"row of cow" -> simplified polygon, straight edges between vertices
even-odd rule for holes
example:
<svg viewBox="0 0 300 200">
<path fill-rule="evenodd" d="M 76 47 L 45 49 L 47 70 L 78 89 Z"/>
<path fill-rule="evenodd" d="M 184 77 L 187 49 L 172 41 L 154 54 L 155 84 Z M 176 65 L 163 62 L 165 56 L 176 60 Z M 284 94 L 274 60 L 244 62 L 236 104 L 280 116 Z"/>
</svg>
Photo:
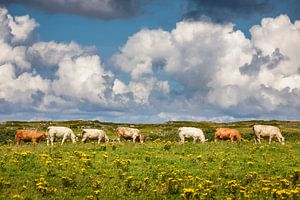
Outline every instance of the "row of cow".
<svg viewBox="0 0 300 200">
<path fill-rule="evenodd" d="M 63 144 L 66 139 L 70 138 L 74 144 L 79 139 L 69 127 L 51 126 L 47 128 L 46 133 L 35 130 L 17 130 L 15 137 L 17 145 L 19 147 L 21 140 L 31 140 L 34 144 L 42 139 L 46 138 L 47 142 L 47 145 L 54 145 L 54 140 L 58 138 L 62 138 L 61 144 Z M 278 141 L 282 144 L 284 144 L 284 139 L 279 128 L 274 126 L 264 125 L 254 125 L 253 128 L 255 143 L 260 143 L 260 137 L 269 137 L 269 143 L 271 143 L 273 137 L 276 137 Z M 126 127 L 117 127 L 116 132 L 117 139 L 114 140 L 119 142 L 123 139 L 131 139 L 135 143 L 138 139 L 142 144 L 144 141 L 144 137 L 139 129 Z M 178 129 L 178 134 L 181 142 L 184 143 L 186 138 L 193 138 L 194 143 L 198 140 L 203 143 L 207 141 L 203 132 L 200 128 L 188 127 L 182 127 Z M 240 134 L 238 130 L 230 128 L 217 128 L 215 134 L 215 141 L 221 140 L 242 141 L 243 139 Z M 111 141 L 108 137 L 105 131 L 97 129 L 83 129 L 81 133 L 82 140 L 80 141 L 84 142 L 88 139 L 94 139 L 98 140 L 98 144 L 102 141 L 107 142 Z"/>
</svg>

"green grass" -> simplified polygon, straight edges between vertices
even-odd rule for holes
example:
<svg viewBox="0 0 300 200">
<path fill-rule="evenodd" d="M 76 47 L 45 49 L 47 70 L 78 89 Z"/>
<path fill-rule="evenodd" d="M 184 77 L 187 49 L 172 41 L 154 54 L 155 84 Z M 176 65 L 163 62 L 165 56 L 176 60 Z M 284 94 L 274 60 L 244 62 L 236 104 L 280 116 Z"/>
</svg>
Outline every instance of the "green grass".
<svg viewBox="0 0 300 200">
<path fill-rule="evenodd" d="M 163 124 L 137 124 L 133 126 L 141 129 L 146 136 L 146 144 L 134 143 L 129 141 L 120 143 L 96 144 L 95 140 L 84 144 L 72 144 L 69 140 L 63 147 L 57 143 L 52 147 L 47 147 L 44 141 L 36 145 L 24 143 L 18 148 L 14 145 L 13 135 L 15 129 L 37 127 L 44 131 L 51 122 L 10 122 L 0 125 L 0 134 L 2 141 L 0 147 L 0 199 L 185 199 L 193 198 L 198 199 L 300 199 L 300 155 L 299 122 L 287 122 L 271 121 L 259 123 L 278 125 L 286 138 L 286 145 L 281 145 L 277 142 L 273 142 L 270 146 L 265 140 L 261 145 L 254 145 L 251 133 L 251 127 L 256 121 L 223 124 L 200 122 L 171 122 Z M 178 137 L 176 131 L 179 126 L 191 126 L 203 128 L 207 138 L 212 139 L 215 127 L 236 127 L 247 140 L 241 143 L 221 142 L 216 143 L 212 142 L 194 144 L 190 142 L 183 144 L 178 143 Z M 106 129 L 110 138 L 115 138 L 113 130 L 119 125 L 117 124 L 94 122 L 72 121 L 70 122 L 55 122 L 56 125 L 70 126 L 76 133 L 80 132 L 81 127 L 88 126 Z"/>
</svg>

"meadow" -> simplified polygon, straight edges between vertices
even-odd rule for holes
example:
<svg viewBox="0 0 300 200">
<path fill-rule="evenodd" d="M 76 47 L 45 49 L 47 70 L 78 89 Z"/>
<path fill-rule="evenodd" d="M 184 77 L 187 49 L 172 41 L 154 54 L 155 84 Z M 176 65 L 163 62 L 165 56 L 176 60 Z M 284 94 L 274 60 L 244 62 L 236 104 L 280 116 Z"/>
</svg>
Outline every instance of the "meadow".
<svg viewBox="0 0 300 200">
<path fill-rule="evenodd" d="M 300 199 L 300 122 L 274 121 L 253 121 L 229 123 L 224 124 L 209 122 L 171 122 L 160 124 L 139 124 L 131 125 L 142 130 L 147 142 L 143 144 L 126 141 L 119 143 L 103 143 L 99 145 L 94 141 L 83 143 L 72 144 L 69 140 L 63 147 L 58 142 L 52 147 L 48 147 L 44 141 L 36 145 L 24 142 L 20 148 L 16 147 L 14 141 L 14 130 L 22 128 L 37 128 L 44 131 L 48 125 L 62 125 L 71 127 L 77 135 L 83 127 L 103 128 L 110 138 L 115 138 L 114 129 L 119 126 L 129 126 L 129 124 L 102 123 L 97 121 L 67 121 L 63 122 L 10 122 L 0 123 L 0 199 Z M 286 146 L 274 141 L 270 146 L 265 139 L 261 145 L 254 145 L 251 126 L 258 123 L 276 125 L 281 129 L 286 139 Z M 180 126 L 192 126 L 202 128 L 209 142 L 202 144 L 198 143 L 194 144 L 189 141 L 181 145 L 176 131 Z M 229 127 L 238 129 L 246 140 L 242 142 L 212 142 L 215 127 Z"/>
</svg>

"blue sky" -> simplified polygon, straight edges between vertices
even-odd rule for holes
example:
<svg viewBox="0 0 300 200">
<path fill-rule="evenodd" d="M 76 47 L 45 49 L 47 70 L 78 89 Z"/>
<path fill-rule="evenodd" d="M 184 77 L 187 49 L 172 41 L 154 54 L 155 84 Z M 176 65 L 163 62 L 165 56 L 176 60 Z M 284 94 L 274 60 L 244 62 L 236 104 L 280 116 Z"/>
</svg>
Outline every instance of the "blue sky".
<svg viewBox="0 0 300 200">
<path fill-rule="evenodd" d="M 167 30 L 171 30 L 175 25 L 177 21 L 181 20 L 182 16 L 182 8 L 183 2 L 178 0 L 167 0 L 163 2 L 157 0 L 150 3 L 147 3 L 135 17 L 106 20 L 95 18 L 90 18 L 82 16 L 65 14 L 64 13 L 50 14 L 46 11 L 22 5 L 16 4 L 9 5 L 8 8 L 12 15 L 24 15 L 28 14 L 37 21 L 40 25 L 36 30 L 36 32 L 39 36 L 41 40 L 48 41 L 54 40 L 61 42 L 66 42 L 75 41 L 83 45 L 95 45 L 103 59 L 107 60 L 114 53 L 127 41 L 128 37 L 139 31 L 141 28 L 148 28 L 152 29 L 161 28 Z"/>
<path fill-rule="evenodd" d="M 276 119 L 297 120 L 300 113 L 300 105 L 298 101 L 300 94 L 300 61 L 296 53 L 300 51 L 300 40 L 299 15 L 300 3 L 296 0 L 243 0 L 214 1 L 202 0 L 130 0 L 126 1 L 116 0 L 105 1 L 99 0 L 90 1 L 76 0 L 72 4 L 64 0 L 51 1 L 25 0 L 0 0 L 1 7 L 0 24 L 0 71 L 0 120 L 78 119 L 95 119 L 118 122 L 140 122 L 147 123 L 174 120 L 203 120 L 226 121 L 253 119 Z"/>
</svg>

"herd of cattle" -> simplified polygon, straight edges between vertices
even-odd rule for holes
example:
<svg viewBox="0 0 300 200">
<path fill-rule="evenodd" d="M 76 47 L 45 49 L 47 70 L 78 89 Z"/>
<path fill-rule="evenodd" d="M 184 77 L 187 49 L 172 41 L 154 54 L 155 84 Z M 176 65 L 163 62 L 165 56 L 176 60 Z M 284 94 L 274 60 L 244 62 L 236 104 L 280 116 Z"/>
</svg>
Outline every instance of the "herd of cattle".
<svg viewBox="0 0 300 200">
<path fill-rule="evenodd" d="M 35 130 L 17 130 L 15 136 L 17 146 L 19 146 L 22 140 L 29 140 L 35 143 L 45 138 L 47 141 L 47 145 L 53 145 L 54 141 L 58 138 L 62 138 L 61 144 L 63 144 L 65 140 L 70 138 L 74 144 L 79 139 L 69 127 L 53 126 L 48 127 L 46 132 L 42 132 Z M 119 127 L 115 130 L 116 132 L 117 139 L 113 140 L 109 139 L 105 131 L 97 129 L 83 129 L 80 136 L 82 137 L 82 142 L 84 142 L 88 139 L 94 139 L 98 140 L 98 144 L 102 141 L 107 142 L 111 141 L 115 141 L 121 142 L 122 139 L 130 139 L 134 142 L 139 141 L 144 144 L 144 137 L 139 129 L 126 127 Z M 269 143 L 271 143 L 273 137 L 276 137 L 278 141 L 282 144 L 284 144 L 284 138 L 281 133 L 279 128 L 274 126 L 264 125 L 254 125 L 253 128 L 255 143 L 260 143 L 260 137 L 269 137 Z M 188 127 L 182 127 L 178 129 L 178 133 L 180 140 L 183 144 L 186 138 L 193 138 L 194 143 L 198 140 L 203 143 L 207 141 L 203 132 L 200 128 Z M 221 140 L 242 141 L 243 139 L 240 134 L 238 130 L 230 128 L 217 128 L 215 134 L 215 141 Z"/>
</svg>

